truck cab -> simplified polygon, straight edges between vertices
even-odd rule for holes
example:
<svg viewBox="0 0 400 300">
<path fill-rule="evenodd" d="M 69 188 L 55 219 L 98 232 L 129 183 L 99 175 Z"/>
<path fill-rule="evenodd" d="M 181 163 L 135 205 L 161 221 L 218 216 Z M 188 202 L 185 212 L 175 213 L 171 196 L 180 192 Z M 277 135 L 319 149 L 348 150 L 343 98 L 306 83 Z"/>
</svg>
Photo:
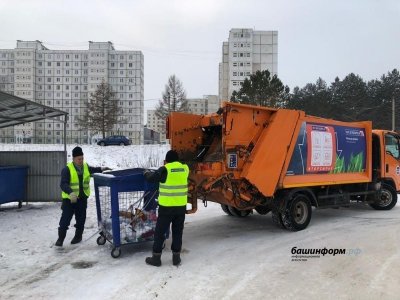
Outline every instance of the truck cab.
<svg viewBox="0 0 400 300">
<path fill-rule="evenodd" d="M 396 132 L 384 130 L 373 130 L 373 161 L 374 178 L 379 178 L 383 181 L 390 185 L 398 192 L 400 192 L 400 136 Z"/>
</svg>

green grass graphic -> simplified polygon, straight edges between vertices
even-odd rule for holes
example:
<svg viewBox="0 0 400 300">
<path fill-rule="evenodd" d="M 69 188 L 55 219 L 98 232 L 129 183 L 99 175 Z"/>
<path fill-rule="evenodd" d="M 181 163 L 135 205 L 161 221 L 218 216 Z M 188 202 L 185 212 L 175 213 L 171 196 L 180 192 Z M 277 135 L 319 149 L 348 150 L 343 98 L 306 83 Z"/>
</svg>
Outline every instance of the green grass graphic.
<svg viewBox="0 0 400 300">
<path fill-rule="evenodd" d="M 351 153 L 350 162 L 348 166 L 347 171 L 348 172 L 361 172 L 363 171 L 362 167 L 363 157 L 363 152 L 361 152 L 354 156 Z"/>
<path fill-rule="evenodd" d="M 336 158 L 334 169 L 329 172 L 334 174 L 338 173 L 342 173 L 345 172 L 344 158 L 340 158 L 338 155 Z"/>
<path fill-rule="evenodd" d="M 351 153 L 350 160 L 346 170 L 345 162 L 343 157 L 336 156 L 335 166 L 333 170 L 329 172 L 330 174 L 347 173 L 362 172 L 364 171 L 363 166 L 363 160 L 364 154 L 365 153 L 361 152 L 354 156 Z"/>
</svg>

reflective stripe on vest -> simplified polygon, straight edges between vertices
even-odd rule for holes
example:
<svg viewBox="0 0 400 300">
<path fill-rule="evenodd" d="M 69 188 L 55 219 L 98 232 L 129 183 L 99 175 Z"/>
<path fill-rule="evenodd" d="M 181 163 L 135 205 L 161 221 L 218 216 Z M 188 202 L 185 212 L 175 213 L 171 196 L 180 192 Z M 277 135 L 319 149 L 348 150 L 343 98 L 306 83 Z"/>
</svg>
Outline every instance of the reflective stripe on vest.
<svg viewBox="0 0 400 300">
<path fill-rule="evenodd" d="M 187 185 L 189 173 L 189 169 L 187 165 L 179 162 L 171 162 L 173 163 L 168 163 L 164 166 L 167 170 L 167 178 L 165 183 L 160 183 L 159 188 L 159 194 L 158 201 L 160 205 L 165 206 L 185 206 L 187 203 L 187 199 L 188 185 Z"/>
<path fill-rule="evenodd" d="M 72 162 L 71 162 L 66 165 L 69 169 L 70 175 L 70 186 L 72 190 L 75 194 L 79 196 L 79 177 L 77 172 Z M 86 163 L 83 163 L 83 189 L 84 193 L 88 198 L 90 195 L 90 174 L 88 166 Z M 62 198 L 70 199 L 69 194 L 62 192 Z"/>
</svg>

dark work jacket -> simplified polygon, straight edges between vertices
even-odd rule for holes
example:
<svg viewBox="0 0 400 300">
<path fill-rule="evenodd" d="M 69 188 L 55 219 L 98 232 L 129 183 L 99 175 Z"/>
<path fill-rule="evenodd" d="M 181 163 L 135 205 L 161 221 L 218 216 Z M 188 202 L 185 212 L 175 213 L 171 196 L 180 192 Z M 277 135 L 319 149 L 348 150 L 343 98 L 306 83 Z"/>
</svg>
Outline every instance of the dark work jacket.
<svg viewBox="0 0 400 300">
<path fill-rule="evenodd" d="M 68 194 L 72 193 L 73 192 L 70 186 L 70 173 L 69 169 L 66 165 L 62 170 L 61 174 L 61 178 L 60 187 L 62 191 Z M 78 198 L 81 199 L 87 199 L 87 197 L 83 190 L 83 173 L 79 174 L 79 173 L 75 166 L 76 171 L 77 170 L 79 181 L 79 193 Z M 90 174 L 97 173 L 102 173 L 101 167 L 91 167 L 88 165 L 89 170 Z M 83 171 L 83 165 L 82 167 L 82 173 Z"/>
<path fill-rule="evenodd" d="M 158 169 L 158 170 L 146 173 L 145 177 L 147 181 L 155 183 L 165 183 L 168 175 L 168 173 L 167 169 L 163 166 Z M 186 206 L 165 206 L 159 205 L 158 214 L 161 215 L 177 215 L 186 214 Z"/>
</svg>

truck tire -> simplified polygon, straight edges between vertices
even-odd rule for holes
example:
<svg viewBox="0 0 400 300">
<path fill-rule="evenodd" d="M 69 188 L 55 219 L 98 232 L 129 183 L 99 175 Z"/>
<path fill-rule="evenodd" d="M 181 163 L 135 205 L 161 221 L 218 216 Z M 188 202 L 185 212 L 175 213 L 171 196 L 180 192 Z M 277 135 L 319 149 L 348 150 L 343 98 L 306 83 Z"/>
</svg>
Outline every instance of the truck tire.
<svg viewBox="0 0 400 300">
<path fill-rule="evenodd" d="M 222 209 L 227 215 L 232 216 L 232 214 L 229 210 L 227 205 L 221 204 L 221 207 Z"/>
<path fill-rule="evenodd" d="M 288 201 L 285 212 L 282 215 L 282 220 L 284 225 L 286 229 L 293 231 L 299 231 L 305 229 L 308 225 L 311 219 L 312 211 L 311 202 L 307 196 L 303 194 L 295 194 L 293 198 Z"/>
<path fill-rule="evenodd" d="M 274 209 L 271 211 L 272 219 L 273 223 L 278 227 L 282 229 L 284 229 L 286 228 L 283 223 L 282 219 L 282 215 L 278 210 Z"/>
<path fill-rule="evenodd" d="M 238 210 L 237 208 L 230 206 L 228 206 L 228 209 L 230 213 L 234 216 L 239 217 L 245 217 L 249 215 L 252 211 L 253 210 Z"/>
<path fill-rule="evenodd" d="M 378 194 L 374 203 L 370 203 L 369 205 L 373 208 L 377 210 L 390 210 L 396 205 L 397 201 L 397 193 L 395 189 L 390 185 L 386 184 L 382 184 L 381 190 Z"/>
</svg>

